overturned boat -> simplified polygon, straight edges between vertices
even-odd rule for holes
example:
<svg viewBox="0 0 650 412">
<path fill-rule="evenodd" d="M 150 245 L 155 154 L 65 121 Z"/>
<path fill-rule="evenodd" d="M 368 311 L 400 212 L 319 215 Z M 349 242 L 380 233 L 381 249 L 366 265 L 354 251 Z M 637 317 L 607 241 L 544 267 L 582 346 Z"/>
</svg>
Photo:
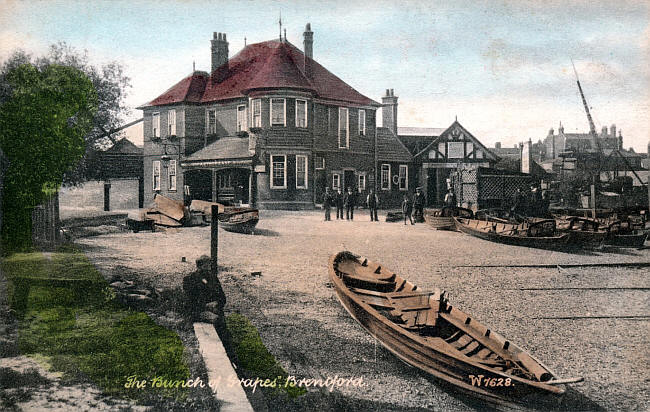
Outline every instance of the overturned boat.
<svg viewBox="0 0 650 412">
<path fill-rule="evenodd" d="M 218 214 L 217 218 L 219 222 L 219 224 L 224 230 L 232 232 L 248 234 L 252 233 L 259 220 L 259 213 L 258 209 L 250 208 L 226 207 L 224 212 Z"/>
<path fill-rule="evenodd" d="M 497 403 L 509 403 L 521 401 L 531 395 L 563 394 L 564 388 L 560 385 L 580 381 L 582 378 L 560 379 L 538 360 L 513 343 L 447 302 L 446 293 L 436 289 L 432 292 L 423 292 L 410 282 L 381 266 L 349 252 L 340 252 L 329 259 L 329 274 L 339 299 L 346 311 L 386 348 L 405 362 L 480 398 Z"/>
</svg>

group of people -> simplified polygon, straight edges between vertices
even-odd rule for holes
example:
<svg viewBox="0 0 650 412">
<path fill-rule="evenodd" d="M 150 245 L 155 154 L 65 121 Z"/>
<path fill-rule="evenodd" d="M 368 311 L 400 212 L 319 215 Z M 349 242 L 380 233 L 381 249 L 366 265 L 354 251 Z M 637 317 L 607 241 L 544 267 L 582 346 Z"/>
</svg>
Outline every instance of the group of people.
<svg viewBox="0 0 650 412">
<path fill-rule="evenodd" d="M 510 214 L 515 215 L 533 217 L 547 217 L 550 203 L 547 192 L 542 190 L 535 185 L 531 185 L 529 190 L 521 190 L 519 187 L 515 192 L 511 201 Z"/>
<path fill-rule="evenodd" d="M 346 193 L 342 193 L 340 187 L 333 195 L 328 187 L 326 190 L 323 202 L 323 207 L 325 210 L 325 221 L 331 221 L 331 210 L 334 206 L 336 209 L 336 219 L 344 219 L 344 208 L 345 210 L 345 220 L 354 220 L 354 210 L 357 205 L 357 194 L 353 191 L 352 187 L 349 187 Z M 379 203 L 379 198 L 371 189 L 366 199 L 366 203 L 370 211 L 371 221 L 378 221 L 377 210 Z"/>
<path fill-rule="evenodd" d="M 415 194 L 413 195 L 413 199 L 411 200 L 408 194 L 405 194 L 402 203 L 402 210 L 404 218 L 404 224 L 406 225 L 408 220 L 413 226 L 417 222 L 424 222 L 424 216 L 423 212 L 425 203 L 425 198 L 420 187 L 418 187 Z"/>
<path fill-rule="evenodd" d="M 354 220 L 354 210 L 358 202 L 357 195 L 350 186 L 345 194 L 338 188 L 336 193 L 332 193 L 327 187 L 323 201 L 323 207 L 325 211 L 325 221 L 331 221 L 331 208 L 336 207 L 336 220 L 344 218 L 343 210 L 345 209 L 345 220 Z M 409 221 L 413 224 L 424 221 L 424 217 L 423 213 L 425 202 L 425 197 L 420 187 L 418 187 L 412 199 L 405 193 L 402 205 L 402 210 L 404 217 L 404 224 Z M 365 203 L 369 211 L 371 221 L 378 222 L 378 209 L 380 201 L 378 196 L 371 188 L 366 196 Z"/>
</svg>

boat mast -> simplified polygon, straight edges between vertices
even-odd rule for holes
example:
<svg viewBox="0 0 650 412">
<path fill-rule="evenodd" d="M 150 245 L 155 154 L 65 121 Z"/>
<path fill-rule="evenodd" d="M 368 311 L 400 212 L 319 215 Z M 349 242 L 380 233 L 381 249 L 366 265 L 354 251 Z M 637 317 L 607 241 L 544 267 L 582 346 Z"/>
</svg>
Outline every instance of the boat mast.
<svg viewBox="0 0 650 412">
<path fill-rule="evenodd" d="M 597 148 L 601 152 L 600 145 L 597 138 L 596 131 L 592 116 L 591 116 L 587 102 L 582 89 L 581 85 L 576 68 L 572 59 L 571 61 L 576 78 L 577 84 L 581 97 L 582 101 L 587 117 L 590 129 L 590 134 L 592 138 L 595 150 Z"/>
</svg>

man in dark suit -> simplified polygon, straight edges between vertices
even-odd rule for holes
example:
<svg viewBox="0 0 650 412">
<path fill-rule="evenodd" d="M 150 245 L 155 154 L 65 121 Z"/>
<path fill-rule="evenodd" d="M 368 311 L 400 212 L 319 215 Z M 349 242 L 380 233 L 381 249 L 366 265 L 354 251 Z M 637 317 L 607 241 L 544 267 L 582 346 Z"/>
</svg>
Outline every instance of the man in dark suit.
<svg viewBox="0 0 650 412">
<path fill-rule="evenodd" d="M 347 188 L 349 189 L 345 195 L 344 201 L 344 205 L 346 208 L 346 220 L 353 220 L 354 208 L 356 205 L 356 195 L 353 190 L 351 186 Z"/>
<path fill-rule="evenodd" d="M 378 221 L 377 210 L 378 205 L 379 201 L 378 197 L 371 188 L 367 197 L 367 204 L 368 208 L 369 208 L 371 221 Z"/>
<path fill-rule="evenodd" d="M 341 191 L 341 188 L 339 187 L 336 194 L 335 195 L 335 203 L 337 211 L 337 220 L 339 219 L 343 219 L 344 196 Z"/>
<path fill-rule="evenodd" d="M 416 187 L 416 193 L 413 200 L 414 216 L 414 220 L 419 223 L 424 222 L 423 211 L 424 206 L 425 202 L 425 197 L 421 187 Z"/>
<path fill-rule="evenodd" d="M 323 201 L 323 207 L 325 210 L 325 221 L 330 221 L 331 219 L 331 208 L 334 203 L 335 203 L 334 198 L 330 192 L 329 186 L 328 188 L 327 186 L 325 193 Z"/>
</svg>

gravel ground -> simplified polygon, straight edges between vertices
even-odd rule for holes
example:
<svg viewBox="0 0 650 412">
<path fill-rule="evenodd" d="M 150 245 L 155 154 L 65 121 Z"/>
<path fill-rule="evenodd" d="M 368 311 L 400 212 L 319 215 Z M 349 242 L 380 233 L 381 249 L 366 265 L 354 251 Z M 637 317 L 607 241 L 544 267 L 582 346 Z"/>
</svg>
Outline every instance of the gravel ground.
<svg viewBox="0 0 650 412">
<path fill-rule="evenodd" d="M 403 363 L 373 340 L 342 308 L 328 282 L 327 261 L 329 255 L 345 249 L 362 254 L 403 275 L 424 290 L 439 287 L 449 292 L 452 303 L 533 353 L 561 377 L 583 376 L 586 382 L 574 385 L 556 408 L 567 410 L 646 410 L 650 409 L 648 361 L 649 269 L 641 267 L 561 267 L 572 264 L 648 263 L 650 250 L 611 250 L 570 254 L 496 244 L 456 232 L 436 231 L 423 224 L 405 226 L 401 223 L 370 222 L 367 212 L 361 211 L 354 222 L 342 221 L 323 222 L 321 212 L 263 212 L 254 236 L 219 231 L 220 278 L 228 298 L 227 312 L 239 312 L 250 318 L 262 335 L 263 341 L 289 373 L 299 378 L 362 377 L 365 387 L 343 387 L 331 393 L 312 389 L 307 397 L 315 409 L 400 410 L 410 409 L 465 410 L 486 409 L 486 405 L 476 403 Z M 210 251 L 210 228 L 194 227 L 155 233 L 115 233 L 80 240 L 91 260 L 106 273 L 126 271 L 160 288 L 179 288 L 183 277 L 194 269 L 194 259 Z M 514 265 L 541 265 L 560 265 L 560 267 L 507 267 Z M 541 319 L 545 317 L 579 317 L 575 319 Z M 261 271 L 261 276 L 251 276 L 252 271 Z M 601 319 L 583 318 L 591 316 L 610 317 Z M 497 267 L 466 267 L 488 265 Z"/>
</svg>

